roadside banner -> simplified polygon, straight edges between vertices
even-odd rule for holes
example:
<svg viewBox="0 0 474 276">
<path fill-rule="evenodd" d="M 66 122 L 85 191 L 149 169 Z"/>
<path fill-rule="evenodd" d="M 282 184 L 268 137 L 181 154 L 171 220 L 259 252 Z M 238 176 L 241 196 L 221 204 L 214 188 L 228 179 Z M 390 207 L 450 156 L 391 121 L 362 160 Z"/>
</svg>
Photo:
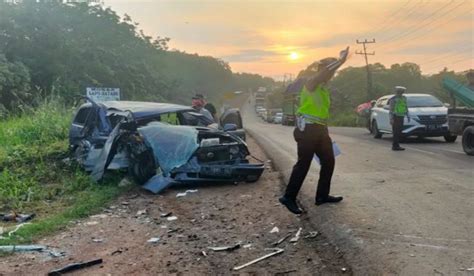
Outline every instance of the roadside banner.
<svg viewBox="0 0 474 276">
<path fill-rule="evenodd" d="M 120 88 L 111 88 L 93 87 L 90 87 L 86 88 L 86 96 L 96 102 L 109 101 L 119 101 L 120 99 Z"/>
</svg>

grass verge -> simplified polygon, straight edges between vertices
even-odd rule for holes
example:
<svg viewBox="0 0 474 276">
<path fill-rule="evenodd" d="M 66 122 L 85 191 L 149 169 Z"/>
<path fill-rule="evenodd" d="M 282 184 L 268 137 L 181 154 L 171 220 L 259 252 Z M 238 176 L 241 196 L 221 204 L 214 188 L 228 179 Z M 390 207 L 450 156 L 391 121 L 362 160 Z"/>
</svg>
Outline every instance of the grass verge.
<svg viewBox="0 0 474 276">
<path fill-rule="evenodd" d="M 65 108 L 60 101 L 46 101 L 37 109 L 16 117 L 0 122 L 0 213 L 36 213 L 36 218 L 9 237 L 4 234 L 0 240 L 0 245 L 26 244 L 33 242 L 41 237 L 64 228 L 71 221 L 88 216 L 98 211 L 105 205 L 117 197 L 126 190 L 117 186 L 120 175 L 112 176 L 102 184 L 93 183 L 88 175 L 76 166 L 62 162 L 67 156 L 68 143 L 66 138 L 72 114 L 72 110 Z M 15 227 L 17 223 L 10 223 L 0 222 L 0 232 L 8 232 Z"/>
</svg>

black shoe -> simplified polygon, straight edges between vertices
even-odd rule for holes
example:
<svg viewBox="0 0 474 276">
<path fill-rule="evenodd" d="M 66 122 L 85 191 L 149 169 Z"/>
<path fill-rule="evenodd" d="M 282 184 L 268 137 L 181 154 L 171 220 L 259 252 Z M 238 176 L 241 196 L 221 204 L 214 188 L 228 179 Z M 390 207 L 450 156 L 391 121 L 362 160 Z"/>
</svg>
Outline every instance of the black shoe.
<svg viewBox="0 0 474 276">
<path fill-rule="evenodd" d="M 318 206 L 325 203 L 337 203 L 343 200 L 343 197 L 341 196 L 329 196 L 326 198 L 316 198 L 315 205 L 319 205 Z"/>
<path fill-rule="evenodd" d="M 280 203 L 287 207 L 287 209 L 291 212 L 295 214 L 301 214 L 302 212 L 302 211 L 298 206 L 295 200 L 293 200 L 289 199 L 284 196 L 279 198 Z"/>
<path fill-rule="evenodd" d="M 392 150 L 395 151 L 403 151 L 406 149 L 404 148 L 399 146 L 397 147 L 392 147 Z"/>
</svg>

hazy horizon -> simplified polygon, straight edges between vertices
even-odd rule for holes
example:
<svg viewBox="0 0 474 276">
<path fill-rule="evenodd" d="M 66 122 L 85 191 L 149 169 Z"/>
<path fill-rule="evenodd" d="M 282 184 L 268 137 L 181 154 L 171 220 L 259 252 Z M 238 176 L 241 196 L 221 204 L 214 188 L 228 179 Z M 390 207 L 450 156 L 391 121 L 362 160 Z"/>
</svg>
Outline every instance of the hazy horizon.
<svg viewBox="0 0 474 276">
<path fill-rule="evenodd" d="M 473 12 L 474 2 L 469 0 L 435 1 L 406 0 L 402 1 L 387 0 L 383 1 L 338 0 L 334 1 L 210 1 L 200 1 L 188 0 L 184 1 L 106 0 L 104 6 L 109 6 L 121 16 L 128 14 L 149 35 L 171 38 L 170 49 L 213 56 L 229 63 L 233 71 L 255 73 L 280 79 L 285 74 L 296 74 L 313 61 L 329 56 L 336 56 L 340 49 L 350 46 L 352 55 L 345 66 L 365 66 L 364 57 L 354 52 L 363 50 L 362 44 L 356 44 L 356 40 L 375 39 L 377 43 L 367 44 L 367 53 L 375 51 L 375 55 L 368 56 L 370 63 L 381 63 L 388 67 L 393 63 L 414 62 L 420 65 L 424 74 L 432 74 L 447 67 L 451 70 L 461 71 L 473 68 L 474 17 Z"/>
</svg>

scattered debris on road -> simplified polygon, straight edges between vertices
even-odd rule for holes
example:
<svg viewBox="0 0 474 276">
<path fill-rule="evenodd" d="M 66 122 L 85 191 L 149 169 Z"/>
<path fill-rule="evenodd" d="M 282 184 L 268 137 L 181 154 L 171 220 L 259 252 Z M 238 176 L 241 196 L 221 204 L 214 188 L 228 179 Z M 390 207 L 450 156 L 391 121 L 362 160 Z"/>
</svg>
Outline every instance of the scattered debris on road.
<svg viewBox="0 0 474 276">
<path fill-rule="evenodd" d="M 290 239 L 291 244 L 292 243 L 296 243 L 299 239 L 301 234 L 302 228 L 300 227 L 293 238 Z"/>
<path fill-rule="evenodd" d="M 185 192 L 181 193 L 177 193 L 176 195 L 177 199 L 179 197 L 183 197 L 187 196 L 188 193 L 195 193 L 199 191 L 196 189 L 194 190 L 186 190 Z"/>
<path fill-rule="evenodd" d="M 164 218 L 168 217 L 172 215 L 172 212 L 165 212 L 167 213 L 162 213 L 161 212 L 160 217 Z"/>
<path fill-rule="evenodd" d="M 215 247 L 208 247 L 208 249 L 209 249 L 216 252 L 223 251 L 233 251 L 241 247 L 241 245 L 242 244 L 238 243 L 232 246 Z"/>
<path fill-rule="evenodd" d="M 246 267 L 259 262 L 266 259 L 276 255 L 280 254 L 284 252 L 284 249 L 278 248 L 274 248 L 276 251 L 266 255 L 239 266 L 234 267 L 233 270 L 237 271 L 242 269 Z"/>
<path fill-rule="evenodd" d="M 272 244 L 274 245 L 272 246 L 276 246 L 280 244 L 290 237 L 292 234 L 293 233 L 288 233 L 288 234 Z"/>
<path fill-rule="evenodd" d="M 0 246 L 0 251 L 5 252 L 20 252 L 39 251 L 43 251 L 47 249 L 47 247 L 42 245 L 7 245 L 3 246 Z"/>
<path fill-rule="evenodd" d="M 310 231 L 310 232 L 302 238 L 307 239 L 311 239 L 316 237 L 320 234 L 319 233 L 318 231 Z"/>
<path fill-rule="evenodd" d="M 273 227 L 275 228 L 271 228 L 273 229 L 269 232 L 272 233 L 278 233 L 279 232 L 279 228 L 277 227 Z"/>
<path fill-rule="evenodd" d="M 158 237 L 155 237 L 151 238 L 146 242 L 154 244 L 159 242 L 160 240 L 160 238 Z"/>
<path fill-rule="evenodd" d="M 95 243 L 100 243 L 104 242 L 104 239 L 100 238 L 94 238 L 91 240 Z"/>
<path fill-rule="evenodd" d="M 168 219 L 166 220 L 170 221 L 174 221 L 178 219 L 176 216 L 170 216 L 166 218 Z"/>
<path fill-rule="evenodd" d="M 7 214 L 0 214 L 0 217 L 2 221 L 7 222 L 12 222 L 23 223 L 27 221 L 32 220 L 36 215 L 35 213 L 29 214 L 18 214 L 14 212 Z"/>
<path fill-rule="evenodd" d="M 146 215 L 147 213 L 147 209 L 144 209 L 137 211 L 136 216 Z"/>
<path fill-rule="evenodd" d="M 94 259 L 96 260 L 86 261 L 88 262 L 75 263 L 71 264 L 59 269 L 55 270 L 52 271 L 48 273 L 48 276 L 55 276 L 81 269 L 85 268 L 99 264 L 100 264 L 104 261 L 101 259 Z"/>
</svg>

